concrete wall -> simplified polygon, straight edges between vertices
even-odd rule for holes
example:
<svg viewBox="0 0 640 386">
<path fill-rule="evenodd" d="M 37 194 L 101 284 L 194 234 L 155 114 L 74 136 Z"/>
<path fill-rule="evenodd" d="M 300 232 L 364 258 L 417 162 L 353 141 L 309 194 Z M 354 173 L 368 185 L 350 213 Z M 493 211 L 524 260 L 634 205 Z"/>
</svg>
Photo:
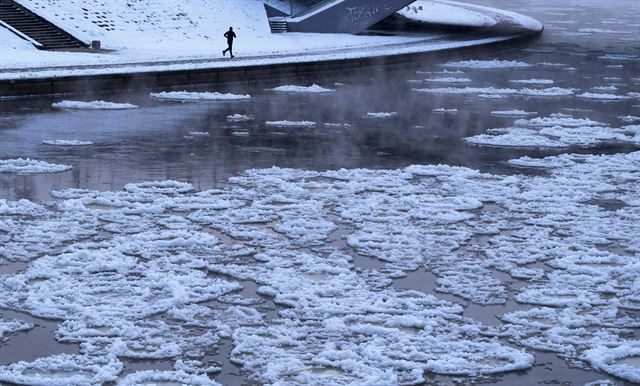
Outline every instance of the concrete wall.
<svg viewBox="0 0 640 386">
<path fill-rule="evenodd" d="M 327 8 L 324 7 L 319 10 L 313 11 L 298 18 L 290 19 L 288 22 L 289 31 L 294 32 L 360 33 L 372 25 L 391 15 L 400 9 L 414 2 L 416 0 L 343 0 L 336 2 Z"/>
</svg>

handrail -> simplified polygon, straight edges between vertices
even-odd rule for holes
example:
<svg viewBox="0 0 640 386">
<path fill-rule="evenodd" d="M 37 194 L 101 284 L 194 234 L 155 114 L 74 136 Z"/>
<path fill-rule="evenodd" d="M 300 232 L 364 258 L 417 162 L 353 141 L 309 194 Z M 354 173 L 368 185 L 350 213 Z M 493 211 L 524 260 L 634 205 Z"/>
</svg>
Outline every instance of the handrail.
<svg viewBox="0 0 640 386">
<path fill-rule="evenodd" d="M 43 45 L 37 41 L 26 35 L 18 30 L 14 28 L 10 25 L 1 20 L 0 21 L 0 25 L 8 29 L 12 32 L 17 35 L 21 38 L 28 41 L 29 42 L 37 47 L 43 47 Z"/>
<path fill-rule="evenodd" d="M 316 9 L 329 2 L 333 0 L 290 0 L 290 13 L 291 17 L 296 17 L 308 12 L 314 9 Z"/>
</svg>

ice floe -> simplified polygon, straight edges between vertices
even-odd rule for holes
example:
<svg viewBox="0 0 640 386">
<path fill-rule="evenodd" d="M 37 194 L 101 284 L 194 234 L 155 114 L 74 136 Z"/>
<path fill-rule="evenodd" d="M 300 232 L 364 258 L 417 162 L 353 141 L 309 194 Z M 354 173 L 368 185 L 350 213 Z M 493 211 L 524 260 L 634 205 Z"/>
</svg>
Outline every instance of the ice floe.
<svg viewBox="0 0 640 386">
<path fill-rule="evenodd" d="M 397 112 L 369 112 L 366 114 L 366 118 L 389 118 L 393 117 L 397 115 Z"/>
<path fill-rule="evenodd" d="M 122 363 L 114 356 L 103 357 L 62 354 L 54 356 L 39 358 L 32 362 L 20 362 L 0 367 L 0 381 L 22 384 L 35 385 L 66 386 L 89 386 L 114 381 L 123 368 Z"/>
<path fill-rule="evenodd" d="M 266 121 L 265 124 L 268 127 L 314 127 L 316 126 L 316 122 L 310 121 L 295 121 L 285 120 L 282 120 L 278 121 Z"/>
<path fill-rule="evenodd" d="M 428 78 L 424 80 L 425 82 L 432 83 L 470 83 L 472 79 L 460 77 L 431 77 L 433 78 Z"/>
<path fill-rule="evenodd" d="M 458 109 L 452 108 L 435 108 L 431 110 L 436 113 L 452 114 L 456 114 L 458 113 Z"/>
<path fill-rule="evenodd" d="M 530 119 L 519 119 L 514 122 L 514 127 L 488 129 L 487 133 L 465 138 L 467 142 L 478 145 L 506 147 L 536 147 L 563 148 L 571 146 L 592 147 L 606 143 L 617 142 L 636 144 L 640 142 L 640 136 L 634 127 L 627 126 L 615 128 L 603 123 L 586 118 L 577 118 L 564 114 L 553 114 L 549 116 Z"/>
<path fill-rule="evenodd" d="M 615 101 L 628 99 L 631 97 L 626 95 L 621 95 L 601 93 L 594 93 L 586 92 L 584 93 L 576 95 L 581 98 L 590 99 L 600 100 L 605 101 Z"/>
<path fill-rule="evenodd" d="M 310 86 L 286 85 L 277 87 L 269 90 L 276 92 L 283 93 L 315 94 L 322 93 L 332 93 L 336 91 L 335 89 L 331 89 L 322 87 L 317 84 L 313 84 Z"/>
<path fill-rule="evenodd" d="M 634 383 L 640 383 L 640 341 L 637 340 L 623 343 L 614 347 L 608 346 L 595 347 L 585 351 L 584 358 L 590 362 L 594 366 L 610 374 Z M 625 363 L 624 358 L 635 359 L 635 363 Z"/>
<path fill-rule="evenodd" d="M 519 61 L 497 60 L 468 60 L 466 61 L 451 61 L 441 66 L 451 68 L 483 69 L 487 69 L 528 68 L 532 66 L 527 63 Z"/>
<path fill-rule="evenodd" d="M 18 320 L 3 320 L 0 313 L 0 345 L 5 338 L 9 335 L 17 332 L 29 330 L 34 327 L 34 324 Z"/>
<path fill-rule="evenodd" d="M 431 373 L 474 377 L 533 367 L 533 350 L 553 351 L 574 366 L 597 369 L 635 382 L 638 343 L 632 338 L 640 309 L 639 174 L 640 152 L 611 155 L 567 154 L 555 157 L 513 159 L 512 165 L 545 168 L 546 173 L 529 176 L 488 174 L 467 168 L 442 165 L 417 165 L 395 170 L 342 169 L 322 172 L 277 168 L 253 169 L 231 178 L 223 188 L 199 191 L 185 181 L 128 183 L 121 191 L 64 190 L 52 192 L 56 202 L 0 201 L 0 258 L 2 262 L 20 260 L 29 265 L 18 273 L 0 276 L 0 306 L 59 321 L 55 340 L 79 344 L 80 354 L 52 356 L 0 367 L 0 380 L 14 383 L 93 384 L 102 382 L 216 384 L 202 373 L 219 370 L 209 358 L 220 348 L 222 339 L 231 339 L 231 359 L 253 383 L 302 385 L 351 384 L 419 384 Z M 505 304 L 512 295 L 525 309 L 502 314 L 499 326 L 488 326 L 463 315 L 464 304 Z M 563 115 L 521 120 L 521 129 L 534 132 L 556 127 L 612 129 L 599 122 Z M 420 267 L 436 276 L 433 291 L 404 290 L 392 286 L 392 280 Z M 174 364 L 174 369 L 123 374 L 121 358 L 162 359 Z M 379 268 L 364 266 L 355 257 L 379 261 Z M 525 283 L 510 294 L 508 277 Z M 455 295 L 458 302 L 440 299 L 438 293 Z"/>
<path fill-rule="evenodd" d="M 163 371 L 146 370 L 133 373 L 127 376 L 123 379 L 117 382 L 117 386 L 157 385 L 179 385 L 202 386 L 219 386 L 220 384 L 212 380 L 205 375 L 195 374 L 190 374 L 183 371 Z"/>
<path fill-rule="evenodd" d="M 8 159 L 0 160 L 0 173 L 7 173 L 30 174 L 63 172 L 72 169 L 72 166 L 66 165 L 49 163 L 44 161 L 36 160 L 28 158 L 19 158 L 15 159 Z"/>
<path fill-rule="evenodd" d="M 175 101 L 182 101 L 186 102 L 191 101 L 228 101 L 247 100 L 251 98 L 251 95 L 241 94 L 224 93 L 214 92 L 192 92 L 182 91 L 180 92 L 167 92 L 151 93 L 150 96 L 153 99 Z"/>
<path fill-rule="evenodd" d="M 231 114 L 233 115 L 228 115 L 226 118 L 227 121 L 232 122 L 241 122 L 250 121 L 254 119 L 250 116 L 241 114 Z"/>
<path fill-rule="evenodd" d="M 502 116 L 517 117 L 524 116 L 535 115 L 538 113 L 536 112 L 529 112 L 521 110 L 496 110 L 498 111 L 493 111 L 492 110 L 491 115 L 498 116 Z"/>
<path fill-rule="evenodd" d="M 573 95 L 575 90 L 570 88 L 550 87 L 552 88 L 535 89 L 525 88 L 521 89 L 503 88 L 485 87 L 481 88 L 477 87 L 448 87 L 444 88 L 414 88 L 413 90 L 417 92 L 437 94 L 466 94 L 489 95 L 502 95 L 540 96 L 542 97 L 547 96 L 551 97 L 556 96 L 566 96 Z"/>
<path fill-rule="evenodd" d="M 64 101 L 52 103 L 51 107 L 57 109 L 80 110 L 112 110 L 135 109 L 139 107 L 133 104 L 125 103 L 118 103 L 102 101 L 92 101 L 88 102 L 84 101 L 80 101 L 62 100 Z"/>
<path fill-rule="evenodd" d="M 93 142 L 89 141 L 71 140 L 45 140 L 44 139 L 43 144 L 55 146 L 86 146 L 93 145 Z"/>
<path fill-rule="evenodd" d="M 189 132 L 189 135 L 195 137 L 208 137 L 210 134 L 207 132 L 196 131 L 193 131 Z"/>
<path fill-rule="evenodd" d="M 524 84 L 543 85 L 549 85 L 554 84 L 554 81 L 549 79 L 524 79 L 520 80 L 511 80 L 508 82 L 519 84 Z"/>
</svg>

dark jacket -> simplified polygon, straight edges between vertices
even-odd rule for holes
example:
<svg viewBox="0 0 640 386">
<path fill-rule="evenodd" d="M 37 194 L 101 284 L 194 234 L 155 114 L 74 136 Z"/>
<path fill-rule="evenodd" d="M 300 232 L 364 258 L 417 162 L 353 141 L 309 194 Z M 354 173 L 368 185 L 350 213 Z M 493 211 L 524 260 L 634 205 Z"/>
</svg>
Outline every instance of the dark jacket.
<svg viewBox="0 0 640 386">
<path fill-rule="evenodd" d="M 234 38 L 236 38 L 236 36 L 235 32 L 231 31 L 227 31 L 224 35 L 227 39 L 228 43 L 232 43 Z"/>
</svg>

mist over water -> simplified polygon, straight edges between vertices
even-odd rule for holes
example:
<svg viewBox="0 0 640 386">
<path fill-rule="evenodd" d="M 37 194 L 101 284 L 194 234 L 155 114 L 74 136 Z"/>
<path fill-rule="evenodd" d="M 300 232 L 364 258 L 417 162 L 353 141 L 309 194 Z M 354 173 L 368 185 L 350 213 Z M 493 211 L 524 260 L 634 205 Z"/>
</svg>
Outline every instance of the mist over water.
<svg viewBox="0 0 640 386">
<path fill-rule="evenodd" d="M 212 87 L 193 87 L 189 90 L 229 92 L 252 95 L 249 101 L 184 103 L 152 101 L 147 93 L 94 95 L 77 99 L 101 99 L 138 104 L 140 109 L 116 111 L 54 111 L 50 103 L 75 97 L 54 97 L 0 101 L 0 159 L 29 158 L 73 166 L 71 171 L 52 174 L 20 175 L 0 172 L 0 199 L 52 200 L 49 191 L 72 188 L 120 191 L 126 183 L 170 179 L 192 183 L 197 191 L 223 186 L 228 178 L 253 168 L 279 167 L 314 170 L 330 170 L 344 168 L 395 169 L 414 164 L 444 164 L 462 166 L 493 173 L 535 173 L 508 165 L 506 161 L 524 156 L 537 157 L 573 152 L 596 154 L 622 153 L 638 150 L 635 145 L 612 143 L 585 148 L 576 146 L 558 149 L 481 147 L 468 144 L 463 138 L 485 133 L 488 129 L 512 126 L 515 117 L 491 115 L 493 111 L 522 110 L 543 118 L 558 113 L 594 120 L 616 127 L 624 126 L 621 116 L 640 116 L 640 97 L 609 102 L 572 96 L 535 97 L 510 94 L 502 99 L 489 99 L 473 94 L 418 93 L 413 88 L 443 87 L 520 88 L 527 85 L 514 85 L 513 80 L 542 79 L 553 80 L 553 87 L 575 89 L 575 94 L 614 87 L 614 94 L 640 93 L 640 6 L 637 0 L 597 1 L 504 1 L 480 0 L 473 3 L 514 10 L 542 21 L 547 29 L 539 40 L 525 46 L 490 51 L 465 58 L 476 60 L 517 60 L 533 65 L 523 69 L 460 69 L 471 82 L 461 85 L 423 83 L 423 79 L 442 75 L 444 61 L 407 64 L 342 73 L 323 73 L 318 76 Z M 553 354 L 539 354 L 538 365 L 528 372 L 495 376 L 490 383 L 507 385 L 526 380 L 574 382 L 579 384 L 607 377 L 601 373 L 572 369 Z M 337 91 L 320 95 L 278 94 L 268 89 L 285 84 L 310 85 L 314 83 Z M 488 321 L 518 305 L 513 302 L 498 310 L 468 309 L 465 315 Z M 74 147 L 44 145 L 42 141 L 59 139 L 90 141 L 95 145 Z M 271 127 L 265 121 L 316 121 L 316 127 Z M 416 288 L 423 277 L 406 277 L 401 288 Z M 226 118 L 234 113 L 252 116 L 251 121 L 231 122 Z M 370 118 L 367 113 L 395 112 L 390 118 Z M 451 378 L 434 377 L 433 382 L 451 383 Z"/>
<path fill-rule="evenodd" d="M 191 181 L 200 189 L 212 187 L 247 169 L 276 166 L 320 170 L 343 168 L 398 168 L 413 164 L 438 163 L 466 166 L 492 172 L 512 172 L 503 162 L 523 155 L 538 156 L 557 154 L 566 150 L 480 148 L 465 143 L 462 138 L 483 133 L 489 129 L 509 126 L 515 118 L 491 116 L 491 111 L 516 109 L 534 112 L 541 117 L 556 113 L 565 113 L 619 126 L 619 116 L 640 113 L 638 99 L 608 102 L 570 97 L 540 97 L 510 96 L 504 99 L 484 99 L 472 94 L 423 94 L 411 89 L 426 87 L 472 87 L 519 88 L 509 80 L 536 78 L 554 80 L 553 86 L 588 91 L 594 87 L 615 86 L 618 94 L 637 92 L 640 87 L 631 80 L 639 76 L 640 26 L 637 2 L 620 0 L 612 2 L 513 2 L 483 1 L 487 5 L 509 8 L 535 17 L 545 23 L 546 31 L 538 42 L 519 48 L 474 55 L 468 59 L 498 59 L 523 61 L 534 66 L 526 69 L 461 69 L 472 83 L 460 85 L 416 83 L 426 78 L 443 75 L 415 73 L 444 71 L 441 62 L 364 69 L 347 74 L 324 73 L 317 77 L 288 79 L 254 84 L 207 88 L 212 91 L 229 91 L 253 95 L 250 101 L 202 103 L 177 103 L 151 101 L 146 94 L 95 95 L 83 98 L 130 102 L 140 105 L 141 109 L 118 111 L 52 111 L 50 104 L 65 97 L 0 102 L 0 129 L 3 135 L 0 151 L 2 158 L 29 157 L 73 166 L 73 171 L 54 175 L 17 176 L 12 174 L 0 174 L 0 198 L 48 199 L 48 190 L 68 187 L 117 190 L 130 181 L 172 179 Z M 319 95 L 276 94 L 266 89 L 284 84 L 312 84 L 336 89 L 335 93 Z M 302 120 L 318 122 L 316 128 L 277 128 L 264 126 L 267 120 Z M 94 146 L 76 148 L 45 146 L 42 141 L 52 139 L 91 140 Z M 614 152 L 631 150 L 628 146 L 608 145 L 587 150 L 591 152 Z M 235 123 L 226 121 L 226 116 L 237 113 L 253 116 L 253 121 Z M 394 117 L 386 119 L 365 118 L 368 112 L 397 112 Z M 209 133 L 208 137 L 185 138 L 192 131 Z M 623 60 L 602 58 L 607 54 L 624 54 Z M 433 112 L 437 108 L 458 109 L 457 113 Z M 342 123 L 351 127 L 325 127 L 322 123 Z"/>
</svg>

